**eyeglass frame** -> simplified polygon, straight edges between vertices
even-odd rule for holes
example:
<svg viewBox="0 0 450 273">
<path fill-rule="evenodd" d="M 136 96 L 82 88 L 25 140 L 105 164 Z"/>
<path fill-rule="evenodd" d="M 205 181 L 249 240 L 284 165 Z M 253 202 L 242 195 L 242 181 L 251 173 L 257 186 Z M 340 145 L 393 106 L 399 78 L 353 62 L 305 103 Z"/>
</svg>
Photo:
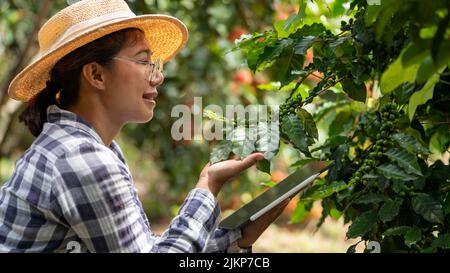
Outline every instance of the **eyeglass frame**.
<svg viewBox="0 0 450 273">
<path fill-rule="evenodd" d="M 149 74 L 148 77 L 148 81 L 151 82 L 154 80 L 154 76 L 156 73 L 156 71 L 162 72 L 163 66 L 161 61 L 160 58 L 156 58 L 154 62 L 148 61 L 144 61 L 136 60 L 131 58 L 115 56 L 112 59 L 132 62 L 137 64 L 146 65 Z"/>
</svg>

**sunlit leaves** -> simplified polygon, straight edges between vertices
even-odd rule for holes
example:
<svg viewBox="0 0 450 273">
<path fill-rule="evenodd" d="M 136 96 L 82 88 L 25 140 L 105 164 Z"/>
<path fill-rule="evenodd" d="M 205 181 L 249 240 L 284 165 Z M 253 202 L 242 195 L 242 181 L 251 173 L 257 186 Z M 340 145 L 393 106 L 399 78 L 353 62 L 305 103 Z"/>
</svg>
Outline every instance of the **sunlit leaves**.
<svg viewBox="0 0 450 273">
<path fill-rule="evenodd" d="M 388 68 L 383 74 L 381 80 L 381 90 L 383 94 L 387 94 L 394 90 L 397 86 L 405 82 L 414 82 L 416 77 L 417 70 L 419 69 L 421 58 L 415 63 L 411 64 L 408 66 L 404 66 L 402 62 L 402 55 L 400 55 Z M 409 48 L 407 48 L 402 51 L 404 52 Z"/>
</svg>

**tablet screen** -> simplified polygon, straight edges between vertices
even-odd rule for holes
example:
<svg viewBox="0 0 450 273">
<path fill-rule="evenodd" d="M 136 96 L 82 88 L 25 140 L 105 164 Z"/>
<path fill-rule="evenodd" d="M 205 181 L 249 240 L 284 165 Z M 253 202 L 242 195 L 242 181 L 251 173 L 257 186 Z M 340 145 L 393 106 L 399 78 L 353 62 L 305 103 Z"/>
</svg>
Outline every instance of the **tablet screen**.
<svg viewBox="0 0 450 273">
<path fill-rule="evenodd" d="M 258 215 L 263 213 L 268 209 L 275 206 L 284 200 L 304 189 L 313 182 L 316 177 L 315 175 L 324 172 L 329 166 L 330 162 L 320 161 L 312 162 L 297 170 L 286 178 L 245 205 L 226 218 L 220 223 L 219 227 L 227 229 L 234 229 L 240 227 L 252 219 L 259 216 Z M 304 186 L 299 184 L 304 182 Z"/>
</svg>

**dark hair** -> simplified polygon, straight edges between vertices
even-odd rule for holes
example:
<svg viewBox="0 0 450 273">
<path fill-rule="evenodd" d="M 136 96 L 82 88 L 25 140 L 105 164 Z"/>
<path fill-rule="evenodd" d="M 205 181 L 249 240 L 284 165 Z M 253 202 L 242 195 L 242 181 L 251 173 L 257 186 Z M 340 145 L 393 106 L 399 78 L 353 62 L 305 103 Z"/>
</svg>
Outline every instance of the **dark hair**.
<svg viewBox="0 0 450 273">
<path fill-rule="evenodd" d="M 62 109 L 66 109 L 77 102 L 79 95 L 80 82 L 82 69 L 84 65 L 95 62 L 103 66 L 110 66 L 112 59 L 125 45 L 131 45 L 137 41 L 140 29 L 128 28 L 109 34 L 91 42 L 71 52 L 65 56 L 55 64 L 51 71 L 50 80 L 46 82 L 46 87 L 30 100 L 24 111 L 19 115 L 19 121 L 24 122 L 32 134 L 37 137 L 42 131 L 44 123 L 47 121 L 47 110 L 48 106 L 55 104 Z"/>
</svg>

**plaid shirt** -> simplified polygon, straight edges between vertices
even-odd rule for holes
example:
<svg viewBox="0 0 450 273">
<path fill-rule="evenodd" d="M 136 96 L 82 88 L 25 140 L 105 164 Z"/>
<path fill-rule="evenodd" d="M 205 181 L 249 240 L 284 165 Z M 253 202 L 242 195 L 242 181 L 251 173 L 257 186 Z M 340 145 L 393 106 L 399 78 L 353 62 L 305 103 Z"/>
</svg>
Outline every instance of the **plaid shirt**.
<svg viewBox="0 0 450 273">
<path fill-rule="evenodd" d="M 110 147 L 105 146 L 99 136 L 87 122 L 75 114 L 52 105 L 47 110 L 48 122 L 44 124 L 44 129 L 32 145 L 16 163 L 14 174 L 0 190 L 0 252 L 65 252 L 74 244 L 80 252 L 219 252 L 224 250 L 241 236 L 240 230 L 225 231 L 217 228 L 220 218 L 220 211 L 217 200 L 208 190 L 194 189 L 190 192 L 167 230 L 160 236 L 152 233 L 149 223 L 132 182 L 132 177 L 122 152 L 117 143 L 113 141 Z"/>
</svg>

